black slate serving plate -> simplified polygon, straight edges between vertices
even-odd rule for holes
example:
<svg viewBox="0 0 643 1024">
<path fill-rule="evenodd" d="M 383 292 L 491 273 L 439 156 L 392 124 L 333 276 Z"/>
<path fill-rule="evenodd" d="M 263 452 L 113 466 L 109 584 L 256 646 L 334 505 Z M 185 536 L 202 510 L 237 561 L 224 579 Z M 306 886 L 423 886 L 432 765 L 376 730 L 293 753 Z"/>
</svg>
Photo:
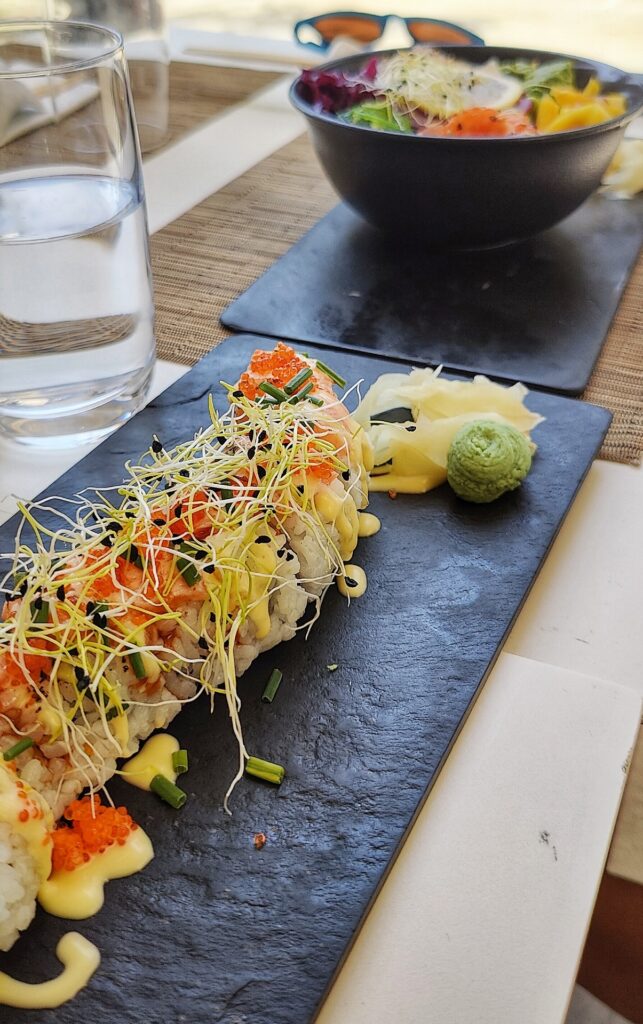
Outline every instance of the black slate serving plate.
<svg viewBox="0 0 643 1024">
<path fill-rule="evenodd" d="M 545 394 L 532 394 L 528 403 L 548 418 L 536 431 L 539 451 L 526 485 L 492 505 L 476 507 L 460 502 L 446 486 L 419 497 L 373 496 L 372 508 L 383 520 L 380 534 L 361 542 L 356 558 L 370 577 L 367 595 L 349 606 L 332 588 L 308 641 L 301 636 L 261 657 L 239 683 L 248 750 L 286 765 L 287 777 L 280 790 L 245 778 L 233 794 L 231 818 L 222 811 L 223 795 L 236 765 L 236 747 L 223 705 L 211 716 L 203 699 L 185 708 L 170 730 L 190 752 L 190 772 L 180 780 L 191 797 L 180 813 L 114 779 L 109 788 L 116 802 L 124 802 L 153 840 L 157 856 L 141 875 L 108 884 L 104 909 L 88 922 L 65 922 L 40 913 L 29 931 L 0 962 L 0 968 L 26 980 L 40 980 L 59 972 L 54 947 L 62 933 L 75 927 L 101 947 L 102 964 L 87 988 L 73 1001 L 55 1011 L 30 1013 L 2 1007 L 2 1024 L 83 1024 L 96 1018 L 113 1024 L 188 1022 L 194 1024 L 301 1024 L 312 1019 L 481 687 L 607 429 L 611 415 L 603 409 Z M 257 345 L 271 346 L 269 339 L 241 337 L 228 340 L 45 492 L 67 496 L 88 485 L 106 486 L 120 481 L 124 459 L 144 451 L 156 431 L 167 446 L 186 437 L 207 421 L 207 393 L 220 379 L 234 381 Z M 392 364 L 353 353 L 336 352 L 331 362 L 348 380 L 372 381 Z M 285 676 L 274 704 L 259 701 L 265 680 L 276 665 Z M 0 529 L 0 550 L 12 547 L 16 522 Z M 262 851 L 255 850 L 252 836 L 262 830 L 269 838 Z M 214 387 L 218 405 L 223 403 L 222 389 Z"/>
<path fill-rule="evenodd" d="M 232 329 L 365 351 L 473 372 L 569 394 L 580 394 L 587 383 L 643 241 L 643 196 L 631 201 L 612 201 L 596 195 L 558 226 L 518 245 L 476 252 L 423 252 L 380 235 L 342 204 L 333 209 L 222 314 L 222 324 Z"/>
</svg>

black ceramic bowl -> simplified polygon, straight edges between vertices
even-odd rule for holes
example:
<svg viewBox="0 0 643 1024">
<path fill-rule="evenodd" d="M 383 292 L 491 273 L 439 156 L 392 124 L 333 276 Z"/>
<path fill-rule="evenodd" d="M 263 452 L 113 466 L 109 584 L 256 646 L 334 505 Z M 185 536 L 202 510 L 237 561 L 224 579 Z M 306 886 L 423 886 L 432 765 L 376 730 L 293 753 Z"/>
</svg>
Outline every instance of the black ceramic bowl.
<svg viewBox="0 0 643 1024">
<path fill-rule="evenodd" d="M 608 65 L 552 52 L 488 46 L 439 48 L 472 63 L 483 63 L 494 56 L 500 60 L 534 59 L 540 62 L 555 59 L 572 59 L 580 87 L 594 74 L 608 91 L 624 92 L 629 106 L 624 114 L 599 125 L 547 135 L 492 138 L 464 138 L 422 137 L 348 124 L 332 115 L 315 110 L 302 96 L 300 78 L 293 83 L 290 94 L 293 105 L 307 117 L 311 136 L 322 167 L 339 195 L 374 227 L 427 244 L 466 248 L 505 244 L 529 237 L 553 225 L 571 213 L 598 187 L 629 121 L 643 108 L 643 82 L 640 76 L 630 75 Z M 361 54 L 325 64 L 322 68 L 356 71 L 370 58 Z"/>
</svg>

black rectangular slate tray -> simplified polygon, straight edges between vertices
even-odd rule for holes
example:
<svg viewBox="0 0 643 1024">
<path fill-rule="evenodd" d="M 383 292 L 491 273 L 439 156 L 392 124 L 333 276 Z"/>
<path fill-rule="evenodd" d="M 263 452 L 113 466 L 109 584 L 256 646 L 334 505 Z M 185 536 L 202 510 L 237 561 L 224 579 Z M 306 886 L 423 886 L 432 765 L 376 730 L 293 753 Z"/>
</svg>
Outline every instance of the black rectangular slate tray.
<svg viewBox="0 0 643 1024">
<path fill-rule="evenodd" d="M 342 204 L 334 208 L 223 313 L 222 324 L 234 330 L 320 343 L 409 359 L 418 365 L 442 365 L 569 394 L 580 394 L 587 383 L 643 241 L 643 196 L 630 201 L 611 201 L 597 194 L 557 227 L 521 244 L 480 252 L 423 254 L 382 237 Z"/>
<path fill-rule="evenodd" d="M 446 485 L 424 496 L 373 496 L 372 508 L 382 519 L 381 533 L 360 543 L 356 558 L 370 578 L 366 596 L 348 606 L 334 588 L 326 595 L 321 618 L 306 641 L 302 636 L 262 656 L 240 682 L 245 737 L 249 751 L 284 764 L 288 774 L 280 790 L 245 778 L 233 793 L 231 818 L 222 811 L 223 796 L 236 765 L 236 750 L 225 707 L 217 705 L 213 718 L 204 699 L 186 707 L 170 729 L 189 750 L 190 772 L 181 778 L 190 798 L 180 813 L 115 779 L 109 786 L 115 801 L 125 803 L 153 840 L 157 857 L 140 875 L 108 884 L 104 909 L 89 921 L 67 922 L 42 914 L 9 954 L 0 955 L 0 968 L 26 980 L 41 980 L 59 972 L 54 952 L 58 937 L 73 927 L 97 943 L 103 963 L 85 991 L 61 1009 L 34 1014 L 2 1007 L 2 1024 L 83 1024 L 96 1019 L 114 1024 L 303 1024 L 312 1019 L 478 693 L 608 427 L 610 416 L 604 409 L 546 394 L 531 394 L 529 404 L 548 418 L 535 432 L 539 450 L 526 485 L 492 505 L 475 507 L 459 501 Z M 167 446 L 186 438 L 207 421 L 207 394 L 214 384 L 217 404 L 225 403 L 218 380 L 235 381 L 256 346 L 272 347 L 268 339 L 240 337 L 227 340 L 44 493 L 70 495 L 87 486 L 107 486 L 121 481 L 124 459 L 145 451 L 155 431 Z M 392 364 L 353 353 L 336 352 L 332 364 L 347 380 L 371 382 Z M 285 676 L 274 704 L 260 703 L 265 680 L 276 665 Z M 16 520 L 0 528 L 0 551 L 12 549 Z M 253 835 L 262 830 L 269 838 L 261 852 L 254 849 Z"/>
</svg>

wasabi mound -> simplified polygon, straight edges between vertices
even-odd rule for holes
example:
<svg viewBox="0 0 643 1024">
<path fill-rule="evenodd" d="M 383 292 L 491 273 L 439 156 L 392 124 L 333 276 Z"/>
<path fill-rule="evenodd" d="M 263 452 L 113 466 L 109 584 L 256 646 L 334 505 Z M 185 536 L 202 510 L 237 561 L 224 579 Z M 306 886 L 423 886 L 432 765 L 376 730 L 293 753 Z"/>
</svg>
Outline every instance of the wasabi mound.
<svg viewBox="0 0 643 1024">
<path fill-rule="evenodd" d="M 477 420 L 469 423 L 462 427 L 454 437 L 447 456 L 447 480 L 456 494 L 464 500 L 477 503 L 487 503 L 495 500 L 505 493 L 519 487 L 531 468 L 533 445 L 516 427 L 489 420 Z"/>
</svg>

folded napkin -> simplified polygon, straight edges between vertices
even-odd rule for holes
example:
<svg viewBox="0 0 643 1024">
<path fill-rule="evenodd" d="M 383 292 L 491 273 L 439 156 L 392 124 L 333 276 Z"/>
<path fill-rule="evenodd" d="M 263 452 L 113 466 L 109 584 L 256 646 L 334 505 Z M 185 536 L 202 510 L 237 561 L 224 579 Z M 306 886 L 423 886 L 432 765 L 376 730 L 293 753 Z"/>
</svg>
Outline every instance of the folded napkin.
<svg viewBox="0 0 643 1024">
<path fill-rule="evenodd" d="M 98 88 L 95 83 L 81 80 L 70 83 L 60 78 L 39 77 L 5 80 L 2 86 L 0 108 L 0 146 L 4 146 L 29 133 L 51 123 L 57 123 L 94 100 L 98 94 Z M 16 72 L 25 69 L 16 64 Z M 11 66 L 3 70 L 12 70 Z"/>
</svg>

